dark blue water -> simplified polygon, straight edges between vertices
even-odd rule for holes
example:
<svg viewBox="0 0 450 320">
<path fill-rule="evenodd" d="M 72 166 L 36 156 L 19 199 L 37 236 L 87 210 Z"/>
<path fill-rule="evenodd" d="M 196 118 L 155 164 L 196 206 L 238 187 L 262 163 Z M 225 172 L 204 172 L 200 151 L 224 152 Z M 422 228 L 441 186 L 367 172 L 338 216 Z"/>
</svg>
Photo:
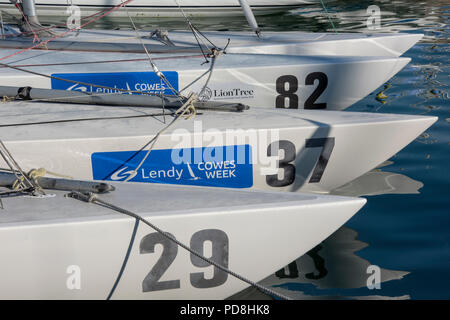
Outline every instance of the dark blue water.
<svg viewBox="0 0 450 320">
<path fill-rule="evenodd" d="M 399 173 L 421 182 L 425 185 L 419 190 L 420 194 L 395 194 L 371 196 L 365 208 L 345 225 L 359 232 L 358 239 L 371 245 L 356 254 L 386 269 L 403 270 L 411 273 L 403 279 L 383 284 L 379 294 L 388 296 L 406 294 L 415 299 L 446 299 L 450 297 L 450 209 L 449 144 L 450 140 L 449 121 L 450 100 L 448 95 L 450 51 L 448 44 L 436 44 L 430 43 L 417 45 L 405 55 L 414 59 L 405 69 L 389 82 L 391 87 L 384 93 L 388 96 L 384 105 L 376 101 L 373 94 L 354 106 L 349 110 L 388 113 L 426 114 L 440 117 L 439 121 L 419 138 L 391 159 L 393 163 L 382 170 Z"/>
</svg>

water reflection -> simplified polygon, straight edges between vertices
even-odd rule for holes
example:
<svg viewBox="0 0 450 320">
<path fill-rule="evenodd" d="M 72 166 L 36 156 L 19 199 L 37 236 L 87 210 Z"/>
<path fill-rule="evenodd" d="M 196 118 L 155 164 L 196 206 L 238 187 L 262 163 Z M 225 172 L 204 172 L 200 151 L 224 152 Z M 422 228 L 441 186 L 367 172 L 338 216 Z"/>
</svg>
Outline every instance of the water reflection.
<svg viewBox="0 0 450 320">
<path fill-rule="evenodd" d="M 263 280 L 259 283 L 294 299 L 410 299 L 409 295 L 405 294 L 394 296 L 384 296 L 380 295 L 381 290 L 368 290 L 367 281 L 370 275 L 366 272 L 373 263 L 361 257 L 356 253 L 370 245 L 357 239 L 358 235 L 356 231 L 344 226 L 315 248 L 279 271 Z M 402 279 L 410 272 L 381 268 L 380 278 L 381 288 L 385 282 Z M 230 299 L 271 299 L 263 294 L 254 289 L 250 288 L 234 296 Z M 361 289 L 356 292 L 350 289 Z"/>
<path fill-rule="evenodd" d="M 423 187 L 423 183 L 415 180 L 405 175 L 397 173 L 381 170 L 380 168 L 393 164 L 391 161 L 387 161 L 375 169 L 352 181 L 347 184 L 336 189 L 330 192 L 331 194 L 345 196 L 370 196 L 386 194 L 418 194 L 420 189 Z"/>
<path fill-rule="evenodd" d="M 448 43 L 449 35 L 448 25 L 450 20 L 448 0 L 407 1 L 374 0 L 339 0 L 327 3 L 328 12 L 337 32 L 411 32 L 419 30 L 426 34 L 422 42 Z M 310 5 L 284 13 L 257 17 L 258 22 L 263 31 L 291 31 L 295 30 L 309 32 L 335 32 L 320 3 Z M 193 23 L 202 30 L 234 31 L 251 30 L 246 21 L 244 15 L 234 17 L 192 18 Z M 139 28 L 151 29 L 158 28 L 165 28 L 170 30 L 179 29 L 187 30 L 187 23 L 181 18 L 137 18 L 133 20 Z M 124 29 L 130 29 L 130 21 L 126 18 L 119 18 L 107 16 L 90 25 L 89 28 Z M 381 21 L 380 28 L 376 30 L 369 30 L 366 23 L 368 18 L 367 8 L 372 5 L 378 5 L 381 10 Z M 46 17 L 41 15 L 40 19 L 43 24 L 65 25 L 67 17 Z M 4 16 L 5 21 L 9 23 L 10 17 Z"/>
<path fill-rule="evenodd" d="M 360 257 L 356 253 L 370 245 L 357 239 L 358 233 L 354 230 L 347 227 L 342 227 L 322 243 L 305 255 L 295 261 L 288 266 L 262 281 L 261 284 L 279 289 L 293 298 L 305 299 L 310 298 L 324 297 L 329 298 L 332 293 L 334 298 L 339 297 L 344 298 L 356 298 L 359 296 L 347 295 L 344 292 L 348 289 L 353 289 L 366 288 L 363 297 L 381 298 L 381 295 L 377 294 L 377 290 L 370 291 L 367 289 L 367 281 L 370 275 L 366 272 L 373 263 Z M 409 273 L 402 271 L 390 270 L 381 268 L 381 286 L 386 282 L 394 280 L 400 280 Z M 314 289 L 310 287 L 303 291 L 302 284 L 309 284 L 314 286 Z M 406 294 L 393 298 L 410 298 Z M 338 289 L 337 291 L 329 289 Z"/>
<path fill-rule="evenodd" d="M 382 296 L 379 290 L 368 290 L 367 281 L 370 275 L 367 271 L 368 267 L 380 263 L 362 258 L 358 253 L 370 245 L 358 239 L 358 232 L 344 225 L 328 238 L 316 247 L 284 268 L 260 282 L 260 284 L 270 287 L 294 299 L 410 299 L 407 293 L 394 296 Z M 343 186 L 332 191 L 331 194 L 347 196 L 371 196 L 385 194 L 418 194 L 423 186 L 423 183 L 402 174 L 381 170 L 394 162 L 386 161 L 377 168 Z M 390 270 L 381 267 L 381 284 L 395 280 L 401 280 L 410 272 L 395 270 Z M 232 299 L 254 299 L 271 298 L 250 288 L 232 297 Z M 360 289 L 357 293 L 354 289 Z"/>
</svg>

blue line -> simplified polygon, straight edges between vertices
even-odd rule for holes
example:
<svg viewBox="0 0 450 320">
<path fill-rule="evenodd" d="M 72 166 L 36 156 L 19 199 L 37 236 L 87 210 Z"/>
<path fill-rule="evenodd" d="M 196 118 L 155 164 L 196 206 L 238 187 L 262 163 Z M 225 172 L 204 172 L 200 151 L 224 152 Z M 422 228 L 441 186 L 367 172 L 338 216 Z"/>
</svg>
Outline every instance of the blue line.
<svg viewBox="0 0 450 320">
<path fill-rule="evenodd" d="M 115 282 L 106 300 L 110 300 L 116 289 L 124 272 L 134 243 L 139 224 L 139 220 L 137 218 L 136 220 L 133 231 L 125 258 L 124 259 L 121 269 Z"/>
</svg>

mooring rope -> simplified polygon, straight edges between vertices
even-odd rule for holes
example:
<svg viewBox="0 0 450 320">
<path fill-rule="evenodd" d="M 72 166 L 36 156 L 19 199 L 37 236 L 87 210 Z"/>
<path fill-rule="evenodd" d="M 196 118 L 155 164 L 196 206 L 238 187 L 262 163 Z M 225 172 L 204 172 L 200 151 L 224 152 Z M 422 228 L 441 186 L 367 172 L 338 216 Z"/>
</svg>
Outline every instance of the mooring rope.
<svg viewBox="0 0 450 320">
<path fill-rule="evenodd" d="M 324 0 L 320 0 L 320 1 L 325 12 L 328 18 L 328 19 L 331 24 L 333 29 L 336 34 L 338 33 L 333 22 L 329 13 L 324 2 L 322 1 Z"/>
</svg>

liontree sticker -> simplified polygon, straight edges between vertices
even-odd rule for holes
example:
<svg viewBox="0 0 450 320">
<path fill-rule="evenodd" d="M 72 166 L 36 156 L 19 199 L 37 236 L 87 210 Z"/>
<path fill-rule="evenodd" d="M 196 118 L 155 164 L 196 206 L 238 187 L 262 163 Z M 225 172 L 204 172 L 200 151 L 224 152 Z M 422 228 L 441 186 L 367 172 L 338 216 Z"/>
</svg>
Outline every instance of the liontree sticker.
<svg viewBox="0 0 450 320">
<path fill-rule="evenodd" d="M 246 99 L 253 99 L 255 96 L 255 89 L 247 87 L 245 88 L 238 88 L 234 87 L 225 89 L 226 88 L 214 88 L 206 87 L 202 93 L 199 98 L 201 101 L 220 100 Z"/>
<path fill-rule="evenodd" d="M 91 157 L 94 180 L 123 181 L 153 183 L 188 185 L 234 188 L 248 188 L 253 186 L 253 170 L 250 145 L 239 145 L 237 146 L 227 146 L 196 148 L 153 150 L 146 158 L 147 151 L 130 151 L 93 153 Z"/>
<path fill-rule="evenodd" d="M 70 80 L 71 82 L 61 80 L 52 78 L 51 83 L 52 89 L 56 89 L 74 91 L 78 91 L 103 94 L 112 93 L 120 93 L 117 89 L 150 93 L 163 93 L 167 95 L 174 94 L 167 84 L 163 81 L 153 72 L 120 72 L 116 73 L 74 73 L 52 74 L 53 77 Z M 178 73 L 174 71 L 162 72 L 174 90 L 178 91 L 179 84 Z M 106 88 L 96 87 L 88 84 L 110 87 Z M 76 81 L 81 83 L 74 83 L 71 81 Z"/>
</svg>

